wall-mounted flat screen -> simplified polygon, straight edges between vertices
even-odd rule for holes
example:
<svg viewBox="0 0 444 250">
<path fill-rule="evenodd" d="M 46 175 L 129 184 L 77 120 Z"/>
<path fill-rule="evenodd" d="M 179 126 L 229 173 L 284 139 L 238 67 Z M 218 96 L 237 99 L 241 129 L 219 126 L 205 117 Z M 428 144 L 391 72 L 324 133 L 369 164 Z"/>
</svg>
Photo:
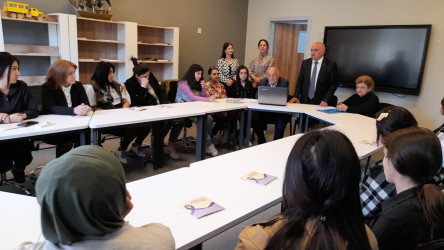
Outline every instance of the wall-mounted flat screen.
<svg viewBox="0 0 444 250">
<path fill-rule="evenodd" d="M 385 25 L 383 26 L 325 26 L 324 41 L 326 48 L 326 57 L 336 62 L 338 67 L 338 77 L 339 85 L 343 87 L 355 88 L 354 80 L 361 75 L 370 75 L 375 81 L 375 90 L 393 93 L 419 95 L 421 88 L 431 28 L 431 25 Z"/>
</svg>

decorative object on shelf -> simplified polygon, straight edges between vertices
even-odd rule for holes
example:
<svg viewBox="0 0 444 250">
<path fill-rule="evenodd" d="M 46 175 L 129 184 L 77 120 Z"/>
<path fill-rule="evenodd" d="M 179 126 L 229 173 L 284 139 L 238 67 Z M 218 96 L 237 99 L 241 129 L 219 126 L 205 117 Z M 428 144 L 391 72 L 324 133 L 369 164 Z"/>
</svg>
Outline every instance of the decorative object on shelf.
<svg viewBox="0 0 444 250">
<path fill-rule="evenodd" d="M 21 19 L 25 18 L 29 19 L 33 19 L 41 21 L 45 18 L 46 15 L 35 8 L 28 8 L 28 4 L 19 3 L 15 2 L 8 1 L 4 3 L 3 7 L 3 11 L 8 17 Z"/>
<path fill-rule="evenodd" d="M 104 20 L 112 20 L 112 15 L 108 13 L 111 9 L 111 5 L 110 0 L 70 0 L 71 4 L 75 7 L 79 16 L 83 17 L 99 19 Z M 106 1 L 107 5 L 108 3 L 108 8 L 106 8 L 104 2 Z"/>
</svg>

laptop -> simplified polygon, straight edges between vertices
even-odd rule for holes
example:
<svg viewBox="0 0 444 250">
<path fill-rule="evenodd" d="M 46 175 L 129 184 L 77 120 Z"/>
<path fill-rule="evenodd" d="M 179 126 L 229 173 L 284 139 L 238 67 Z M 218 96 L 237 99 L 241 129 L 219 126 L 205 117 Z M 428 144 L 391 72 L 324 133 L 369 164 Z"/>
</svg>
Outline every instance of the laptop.
<svg viewBox="0 0 444 250">
<path fill-rule="evenodd" d="M 277 105 L 286 106 L 287 102 L 288 91 L 287 88 L 280 87 L 260 86 L 258 88 L 258 104 Z"/>
</svg>

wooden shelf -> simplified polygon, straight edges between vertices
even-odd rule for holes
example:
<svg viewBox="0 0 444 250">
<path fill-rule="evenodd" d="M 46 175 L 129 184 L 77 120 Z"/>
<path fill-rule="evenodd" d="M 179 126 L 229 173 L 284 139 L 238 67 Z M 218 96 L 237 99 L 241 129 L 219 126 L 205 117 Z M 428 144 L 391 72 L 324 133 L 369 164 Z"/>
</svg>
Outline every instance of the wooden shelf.
<svg viewBox="0 0 444 250">
<path fill-rule="evenodd" d="M 144 43 L 139 41 L 138 44 L 138 45 L 149 46 L 157 46 L 168 47 L 172 47 L 174 46 L 170 44 L 158 43 Z"/>
<path fill-rule="evenodd" d="M 78 38 L 78 41 L 81 42 L 89 42 L 106 43 L 121 44 L 125 44 L 125 42 L 122 42 L 114 40 L 97 39 Z"/>
<path fill-rule="evenodd" d="M 166 61 L 168 62 L 162 61 L 161 62 L 155 61 L 145 60 L 141 60 L 141 62 L 149 64 L 171 64 L 174 62 L 170 61 Z"/>
<path fill-rule="evenodd" d="M 44 76 L 22 76 L 22 74 L 19 78 L 19 80 L 21 80 L 27 83 L 28 86 L 37 85 L 41 85 L 46 82 L 46 75 Z"/>
<path fill-rule="evenodd" d="M 49 46 L 29 45 L 28 45 L 5 44 L 5 50 L 9 52 L 13 55 L 22 56 L 45 56 L 56 57 L 60 57 L 59 50 L 60 49 L 56 46 Z"/>
<path fill-rule="evenodd" d="M 120 63 L 124 64 L 125 62 L 120 60 L 104 59 L 105 60 L 95 59 L 85 59 L 87 58 L 82 59 L 78 58 L 80 59 L 78 61 L 82 63 L 97 63 L 101 61 L 103 61 L 113 63 Z"/>
<path fill-rule="evenodd" d="M 21 19 L 8 17 L 7 14 L 3 11 L 1 11 L 1 18 L 4 20 L 9 20 L 25 22 L 41 23 L 52 24 L 58 24 L 57 16 L 54 16 L 48 15 L 41 21 L 33 19 L 29 19 L 25 18 Z"/>
</svg>

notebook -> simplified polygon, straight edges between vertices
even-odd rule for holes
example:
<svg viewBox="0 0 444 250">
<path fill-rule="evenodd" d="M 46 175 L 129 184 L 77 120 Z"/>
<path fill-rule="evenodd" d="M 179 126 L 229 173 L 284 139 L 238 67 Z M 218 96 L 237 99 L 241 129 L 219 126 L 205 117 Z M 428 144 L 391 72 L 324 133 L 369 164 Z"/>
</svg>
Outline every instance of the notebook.
<svg viewBox="0 0 444 250">
<path fill-rule="evenodd" d="M 258 88 L 258 103 L 261 104 L 265 104 L 278 105 L 285 106 L 287 103 L 287 92 L 288 92 L 287 88 L 278 87 L 260 86 Z"/>
</svg>

